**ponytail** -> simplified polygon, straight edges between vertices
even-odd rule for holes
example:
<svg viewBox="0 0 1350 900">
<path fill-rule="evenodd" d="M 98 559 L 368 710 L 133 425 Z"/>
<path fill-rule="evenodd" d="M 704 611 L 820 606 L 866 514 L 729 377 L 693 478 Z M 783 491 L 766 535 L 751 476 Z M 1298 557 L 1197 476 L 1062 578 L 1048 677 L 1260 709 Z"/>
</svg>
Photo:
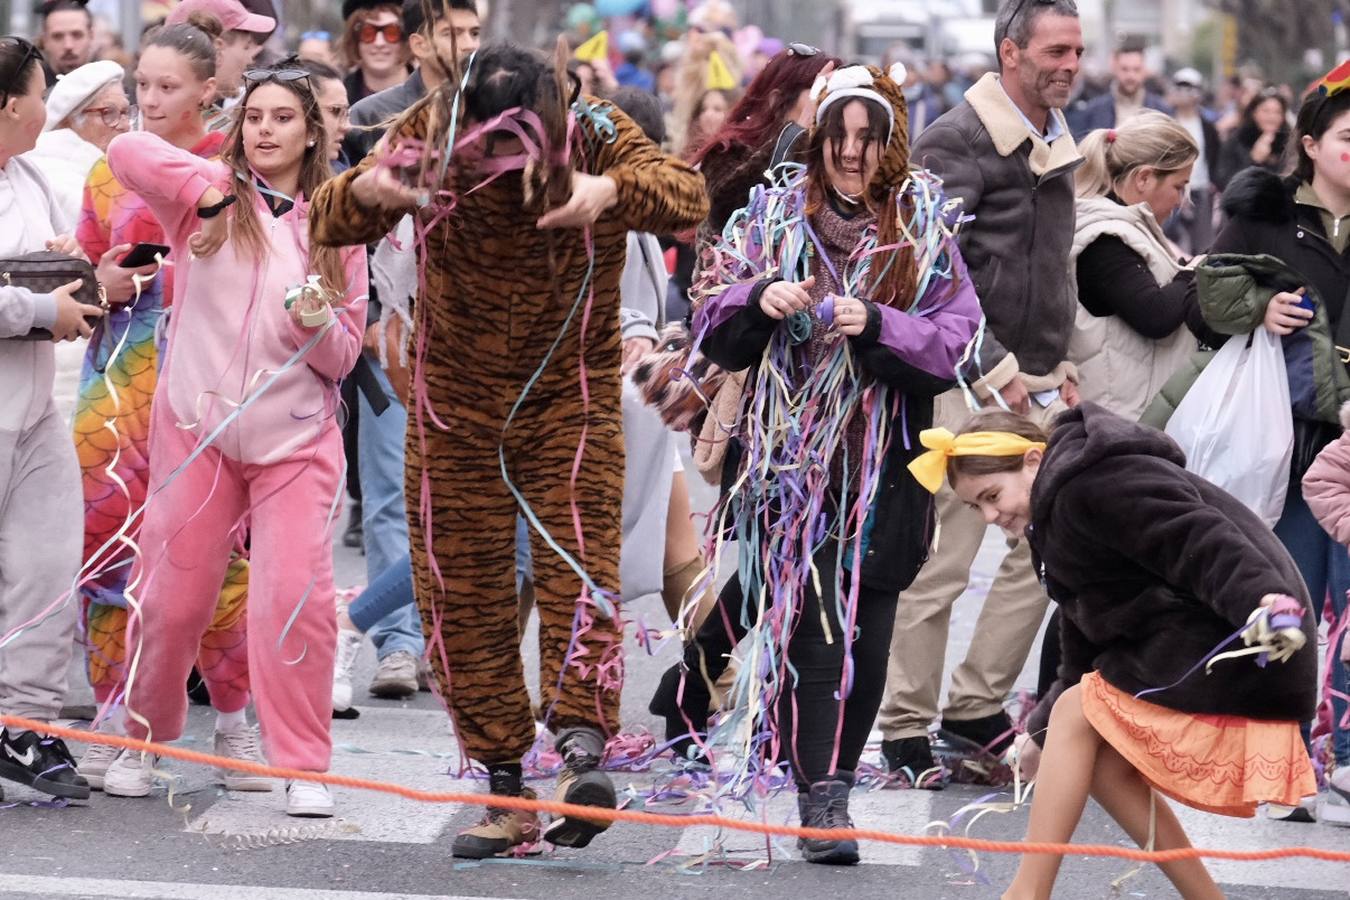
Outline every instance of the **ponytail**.
<svg viewBox="0 0 1350 900">
<path fill-rule="evenodd" d="M 1085 161 L 1075 174 L 1075 191 L 1078 198 L 1103 197 L 1116 190 L 1126 177 L 1143 168 L 1152 168 L 1161 177 L 1175 173 L 1194 163 L 1199 155 L 1199 149 L 1190 133 L 1173 118 L 1160 112 L 1145 110 L 1128 119 L 1117 128 L 1093 130 L 1079 145 L 1079 151 Z"/>
</svg>

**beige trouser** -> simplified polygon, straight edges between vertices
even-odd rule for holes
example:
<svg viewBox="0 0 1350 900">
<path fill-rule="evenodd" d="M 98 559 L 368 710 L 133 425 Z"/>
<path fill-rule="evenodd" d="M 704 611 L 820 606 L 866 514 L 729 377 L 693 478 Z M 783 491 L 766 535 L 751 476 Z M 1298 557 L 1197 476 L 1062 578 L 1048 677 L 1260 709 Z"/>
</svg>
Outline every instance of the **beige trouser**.
<svg viewBox="0 0 1350 900">
<path fill-rule="evenodd" d="M 901 594 L 891 646 L 886 693 L 877 721 L 884 738 L 890 740 L 924 735 L 937 714 L 952 606 L 968 586 L 971 570 L 988 527 L 980 514 L 961 503 L 945 483 L 935 500 L 939 526 L 938 543 L 912 586 Z M 1010 550 L 1002 562 L 982 608 L 966 658 L 953 673 L 948 703 L 942 715 L 955 719 L 974 719 L 999 713 L 1027 659 L 1049 603 L 1035 573 L 1027 540 L 1009 541 Z M 957 430 L 971 413 L 962 394 L 958 389 L 937 397 L 934 412 L 934 426 Z M 1068 407 L 1058 400 L 1042 410 L 1033 400 L 1031 417 L 1044 427 Z"/>
</svg>

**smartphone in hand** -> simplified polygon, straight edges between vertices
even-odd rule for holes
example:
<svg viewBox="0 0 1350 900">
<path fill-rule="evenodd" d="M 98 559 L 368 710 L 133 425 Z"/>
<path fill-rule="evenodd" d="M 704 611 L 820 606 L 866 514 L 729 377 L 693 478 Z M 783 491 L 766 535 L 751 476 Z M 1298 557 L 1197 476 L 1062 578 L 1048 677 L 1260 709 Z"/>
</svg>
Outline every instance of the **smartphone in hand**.
<svg viewBox="0 0 1350 900">
<path fill-rule="evenodd" d="M 163 258 L 167 258 L 171 248 L 166 245 L 151 243 L 137 243 L 118 264 L 121 268 L 138 268 L 155 264 L 157 255 Z"/>
</svg>

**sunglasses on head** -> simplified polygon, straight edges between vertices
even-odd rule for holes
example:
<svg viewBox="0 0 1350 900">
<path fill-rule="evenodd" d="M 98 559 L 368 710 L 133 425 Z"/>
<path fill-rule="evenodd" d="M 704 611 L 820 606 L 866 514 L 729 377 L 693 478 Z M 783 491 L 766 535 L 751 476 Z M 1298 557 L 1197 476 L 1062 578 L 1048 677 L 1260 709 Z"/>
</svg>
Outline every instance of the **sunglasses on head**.
<svg viewBox="0 0 1350 900">
<path fill-rule="evenodd" d="M 385 42 L 391 44 L 396 44 L 401 42 L 403 38 L 403 29 L 400 23 L 391 23 L 380 26 L 369 23 L 363 23 L 356 32 L 357 38 L 360 43 L 369 44 L 374 43 L 379 35 L 383 35 Z"/>
<path fill-rule="evenodd" d="M 1029 0 L 1018 0 L 1004 27 L 1003 32 L 999 37 L 999 44 L 1006 37 L 1019 16 L 1027 5 Z M 1061 2 L 1070 10 L 1077 12 L 1077 0 L 1031 0 L 1031 6 L 1054 6 Z"/>
<path fill-rule="evenodd" d="M 14 90 L 23 90 L 24 85 L 16 84 L 20 75 L 28 65 L 30 61 L 35 59 L 41 61 L 43 57 L 41 51 L 32 43 L 20 37 L 11 36 L 0 39 L 5 42 L 12 43 L 23 51 L 17 65 L 0 80 L 0 84 L 14 83 Z M 13 91 L 5 90 L 0 90 L 0 104 L 8 102 Z"/>
<path fill-rule="evenodd" d="M 311 75 L 305 70 L 297 68 L 283 68 L 279 69 L 267 68 L 246 70 L 243 77 L 248 84 L 275 83 L 286 84 L 305 80 L 307 86 Z"/>
<path fill-rule="evenodd" d="M 787 45 L 786 49 L 789 54 L 800 57 L 813 57 L 819 55 L 822 51 L 817 47 L 803 43 L 797 42 L 792 42 Z"/>
</svg>

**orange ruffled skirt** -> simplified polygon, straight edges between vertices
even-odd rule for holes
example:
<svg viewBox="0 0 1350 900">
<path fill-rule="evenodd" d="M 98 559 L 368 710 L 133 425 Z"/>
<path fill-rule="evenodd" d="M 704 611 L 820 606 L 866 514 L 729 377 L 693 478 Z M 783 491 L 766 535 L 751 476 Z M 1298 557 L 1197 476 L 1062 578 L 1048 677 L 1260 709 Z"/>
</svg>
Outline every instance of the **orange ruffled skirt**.
<svg viewBox="0 0 1350 900">
<path fill-rule="evenodd" d="M 1239 716 L 1184 713 L 1141 700 L 1110 685 L 1095 671 L 1083 677 L 1080 689 L 1084 715 L 1101 736 L 1145 777 L 1156 790 L 1180 803 L 1204 811 L 1238 817 L 1252 817 L 1262 802 L 1297 806 L 1301 799 L 1316 793 L 1316 782 L 1297 722 L 1256 720 Z"/>
</svg>

